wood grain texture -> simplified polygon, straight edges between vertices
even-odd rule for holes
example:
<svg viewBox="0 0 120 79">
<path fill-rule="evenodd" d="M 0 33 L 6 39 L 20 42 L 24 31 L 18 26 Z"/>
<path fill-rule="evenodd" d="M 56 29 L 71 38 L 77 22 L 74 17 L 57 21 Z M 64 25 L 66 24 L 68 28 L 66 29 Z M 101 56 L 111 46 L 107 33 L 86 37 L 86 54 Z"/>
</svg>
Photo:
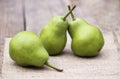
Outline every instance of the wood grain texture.
<svg viewBox="0 0 120 79">
<path fill-rule="evenodd" d="M 2 69 L 2 79 L 39 79 L 37 78 L 42 79 L 81 79 L 79 78 L 84 79 L 119 79 L 120 73 L 120 67 L 119 56 L 119 52 L 117 51 L 117 47 L 115 43 L 114 42 L 114 37 L 112 33 L 107 32 L 107 33 L 104 34 L 105 40 L 105 44 L 99 55 L 97 57 L 89 58 L 84 58 L 78 57 L 74 55 L 73 54 L 70 48 L 71 40 L 69 39 L 67 43 L 67 45 L 65 49 L 63 54 L 62 55 L 50 57 L 49 62 L 50 62 L 55 65 L 59 67 L 64 69 L 64 71 L 62 72 L 58 72 L 50 68 L 45 66 L 44 68 L 26 68 L 16 65 L 13 60 L 10 59 L 8 52 L 8 44 L 10 40 L 11 39 L 6 39 L 6 41 L 4 51 L 4 60 L 3 65 L 4 65 Z"/>
<path fill-rule="evenodd" d="M 114 37 L 117 47 L 117 48 L 120 53 L 120 30 L 112 32 L 114 33 Z M 119 57 L 119 59 L 120 59 L 120 58 Z"/>
<path fill-rule="evenodd" d="M 10 37 L 14 35 L 18 32 L 22 30 L 23 30 L 23 24 L 22 9 L 22 4 L 21 0 L 11 0 L 13 1 L 9 0 L 0 0 L 0 75 L 1 73 L 1 67 L 3 55 L 1 54 L 3 54 L 4 40 L 5 37 Z"/>
<path fill-rule="evenodd" d="M 37 33 L 39 33 L 42 27 L 44 27 L 49 21 L 53 16 L 59 15 L 63 15 L 65 14 L 65 10 L 67 10 L 62 7 L 66 6 L 62 3 L 62 0 L 50 0 L 52 1 L 46 0 L 42 1 L 42 2 L 39 0 L 33 1 L 35 0 L 26 0 L 25 4 L 26 18 L 26 26 L 27 24 L 26 29 L 32 31 L 33 31 Z"/>
</svg>

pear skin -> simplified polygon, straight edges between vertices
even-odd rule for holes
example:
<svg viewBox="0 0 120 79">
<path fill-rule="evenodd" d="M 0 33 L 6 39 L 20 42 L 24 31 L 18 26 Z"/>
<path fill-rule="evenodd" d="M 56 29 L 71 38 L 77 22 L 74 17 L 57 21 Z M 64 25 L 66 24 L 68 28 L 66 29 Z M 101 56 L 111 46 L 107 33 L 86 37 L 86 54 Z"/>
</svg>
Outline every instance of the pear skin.
<svg viewBox="0 0 120 79">
<path fill-rule="evenodd" d="M 66 33 L 68 26 L 68 22 L 67 21 L 63 21 L 62 18 L 64 18 L 60 16 L 56 16 L 48 23 L 49 24 L 44 27 L 46 28 L 43 28 L 40 34 L 40 37 L 43 43 L 45 48 L 46 48 L 50 55 L 56 55 L 61 53 L 64 48 L 66 44 L 67 38 L 66 37 Z M 62 19 L 57 19 L 60 18 Z"/>
<path fill-rule="evenodd" d="M 32 32 L 28 31 L 23 31 L 21 32 L 20 32 L 13 37 L 10 41 L 9 46 L 9 54 L 12 60 L 13 60 L 18 64 L 22 66 L 28 66 L 41 67 L 45 65 L 46 65 L 58 71 L 62 72 L 64 70 L 60 69 L 59 69 L 51 65 L 48 61 L 49 56 L 48 53 L 44 47 L 41 41 L 41 40 L 38 35 Z"/>
<path fill-rule="evenodd" d="M 50 55 L 56 55 L 60 54 L 63 50 L 66 44 L 67 39 L 66 34 L 68 27 L 68 21 L 66 19 L 69 14 L 73 11 L 76 6 L 75 6 L 64 16 L 56 16 L 52 18 L 46 26 L 42 29 L 40 33 L 40 37 L 44 46 L 45 47 L 49 54 Z"/>
<path fill-rule="evenodd" d="M 89 57 L 98 55 L 99 52 L 102 48 L 104 44 L 104 40 L 103 36 L 101 32 L 97 27 L 92 25 L 88 23 L 83 19 L 79 18 L 76 18 L 76 20 L 69 23 L 69 28 L 68 30 L 70 35 L 72 39 L 71 48 L 75 55 L 80 56 Z"/>
<path fill-rule="evenodd" d="M 30 65 L 39 67 L 44 65 L 48 59 L 49 56 L 47 52 L 43 46 L 41 42 L 39 37 L 34 33 L 29 31 L 23 31 L 19 33 L 12 38 L 9 45 L 9 53 L 11 58 L 16 61 L 16 63 L 21 65 L 24 66 L 30 66 Z"/>
</svg>

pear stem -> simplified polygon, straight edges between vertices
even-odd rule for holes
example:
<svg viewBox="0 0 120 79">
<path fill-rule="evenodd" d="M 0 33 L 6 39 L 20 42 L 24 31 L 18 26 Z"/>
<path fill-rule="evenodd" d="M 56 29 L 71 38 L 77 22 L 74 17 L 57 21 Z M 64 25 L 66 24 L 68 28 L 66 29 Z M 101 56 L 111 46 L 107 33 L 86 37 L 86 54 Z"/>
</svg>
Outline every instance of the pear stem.
<svg viewBox="0 0 120 79">
<path fill-rule="evenodd" d="M 76 6 L 75 4 L 71 10 L 69 10 L 69 12 L 64 16 L 63 20 L 65 21 L 69 14 L 71 14 L 71 13 L 76 7 Z"/>
<path fill-rule="evenodd" d="M 74 12 L 71 12 L 71 16 L 73 21 L 76 19 L 73 13 Z M 69 11 L 71 11 L 71 8 L 69 4 L 68 7 Z"/>
<path fill-rule="evenodd" d="M 64 69 L 60 69 L 56 67 L 55 67 L 48 62 L 47 62 L 44 64 L 60 72 L 64 71 L 62 70 Z"/>
</svg>

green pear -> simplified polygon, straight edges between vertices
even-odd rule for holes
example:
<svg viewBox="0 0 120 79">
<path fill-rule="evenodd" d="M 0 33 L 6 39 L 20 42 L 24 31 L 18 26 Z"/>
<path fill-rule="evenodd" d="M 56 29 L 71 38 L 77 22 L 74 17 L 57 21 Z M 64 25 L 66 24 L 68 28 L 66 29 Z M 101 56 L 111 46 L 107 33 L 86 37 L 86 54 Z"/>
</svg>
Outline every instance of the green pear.
<svg viewBox="0 0 120 79">
<path fill-rule="evenodd" d="M 52 18 L 46 26 L 42 29 L 40 33 L 40 37 L 44 46 L 48 52 L 50 56 L 51 55 L 56 55 L 60 54 L 63 50 L 66 44 L 67 39 L 66 36 L 66 32 L 68 28 L 68 21 L 66 19 L 69 14 L 73 11 L 76 6 L 75 6 L 64 16 L 56 16 Z"/>
<path fill-rule="evenodd" d="M 42 44 L 42 43 L 38 35 L 32 32 L 28 31 L 23 31 L 21 32 L 20 32 L 13 37 L 10 41 L 9 46 L 9 54 L 12 59 L 18 64 L 22 66 L 30 66 L 41 67 L 45 65 L 49 65 L 48 66 L 53 68 L 59 71 L 63 71 L 62 70 L 54 67 L 47 62 L 49 57 L 48 53 Z"/>
<path fill-rule="evenodd" d="M 102 33 L 99 28 L 89 23 L 83 19 L 81 18 L 75 18 L 72 12 L 71 15 L 73 21 L 69 22 L 69 26 L 68 31 L 72 39 L 71 48 L 75 55 L 85 57 L 90 57 L 98 55 L 100 50 L 101 50 L 104 44 L 104 38 L 102 34 Z M 68 6 L 68 7 L 70 11 L 70 6 Z"/>
</svg>

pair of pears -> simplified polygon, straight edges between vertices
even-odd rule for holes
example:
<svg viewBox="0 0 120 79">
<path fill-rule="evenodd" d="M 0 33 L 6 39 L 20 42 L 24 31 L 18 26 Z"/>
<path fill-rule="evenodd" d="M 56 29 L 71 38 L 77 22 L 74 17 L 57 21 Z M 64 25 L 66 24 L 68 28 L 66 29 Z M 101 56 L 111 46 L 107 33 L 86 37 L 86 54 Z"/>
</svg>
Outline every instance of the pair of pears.
<svg viewBox="0 0 120 79">
<path fill-rule="evenodd" d="M 55 67 L 48 62 L 49 56 L 48 52 L 50 52 L 46 50 L 41 40 L 40 35 L 39 37 L 36 33 L 29 31 L 23 31 L 21 32 L 20 32 L 13 37 L 10 41 L 9 46 L 9 54 L 12 59 L 18 64 L 22 66 L 28 66 L 43 67 L 45 65 L 46 65 L 56 70 L 61 72 L 62 71 L 64 70 L 62 69 L 58 69 L 60 68 Z M 54 32 L 53 35 L 51 32 L 52 30 L 50 29 L 55 29 L 53 30 L 57 29 L 53 27 L 56 26 L 61 28 L 65 27 L 67 29 L 67 23 L 66 19 L 68 15 L 72 12 L 75 7 L 73 7 L 72 10 L 71 10 L 64 16 L 57 16 L 50 21 L 51 23 L 48 24 L 50 28 L 48 29 L 51 30 L 51 31 L 48 31 L 47 35 L 48 34 L 50 33 L 51 38 L 49 38 L 45 39 L 45 40 L 53 38 L 53 41 L 55 41 L 53 37 L 54 36 Z M 59 30 L 59 34 L 56 30 L 56 33 L 54 30 L 53 33 L 54 31 L 56 35 L 57 32 L 57 37 L 54 38 L 58 38 L 59 35 L 61 35 Z M 64 35 L 66 31 L 65 29 L 63 35 L 63 37 L 66 37 Z M 60 42 L 62 42 L 62 44 L 66 42 L 64 40 Z M 60 47 L 61 49 L 61 46 L 57 49 L 58 51 Z M 61 38 L 63 39 L 65 38 L 63 38 Z"/>
<path fill-rule="evenodd" d="M 100 30 L 96 27 L 90 24 L 83 19 L 81 18 L 75 18 L 75 17 L 71 11 L 70 13 L 73 21 L 69 22 L 66 20 L 61 19 L 65 17 L 57 16 L 53 18 L 52 19 L 42 30 L 40 34 L 40 37 L 42 41 L 44 46 L 48 52 L 50 56 L 51 55 L 57 55 L 61 53 L 65 47 L 67 40 L 67 39 L 66 35 L 67 29 L 70 35 L 72 40 L 71 47 L 72 50 L 75 55 L 85 57 L 90 57 L 98 55 L 99 52 L 102 48 L 104 44 L 104 39 L 102 34 Z M 74 8 L 76 7 L 74 5 L 72 9 L 70 8 L 72 7 L 68 6 L 69 11 L 70 11 Z"/>
</svg>

